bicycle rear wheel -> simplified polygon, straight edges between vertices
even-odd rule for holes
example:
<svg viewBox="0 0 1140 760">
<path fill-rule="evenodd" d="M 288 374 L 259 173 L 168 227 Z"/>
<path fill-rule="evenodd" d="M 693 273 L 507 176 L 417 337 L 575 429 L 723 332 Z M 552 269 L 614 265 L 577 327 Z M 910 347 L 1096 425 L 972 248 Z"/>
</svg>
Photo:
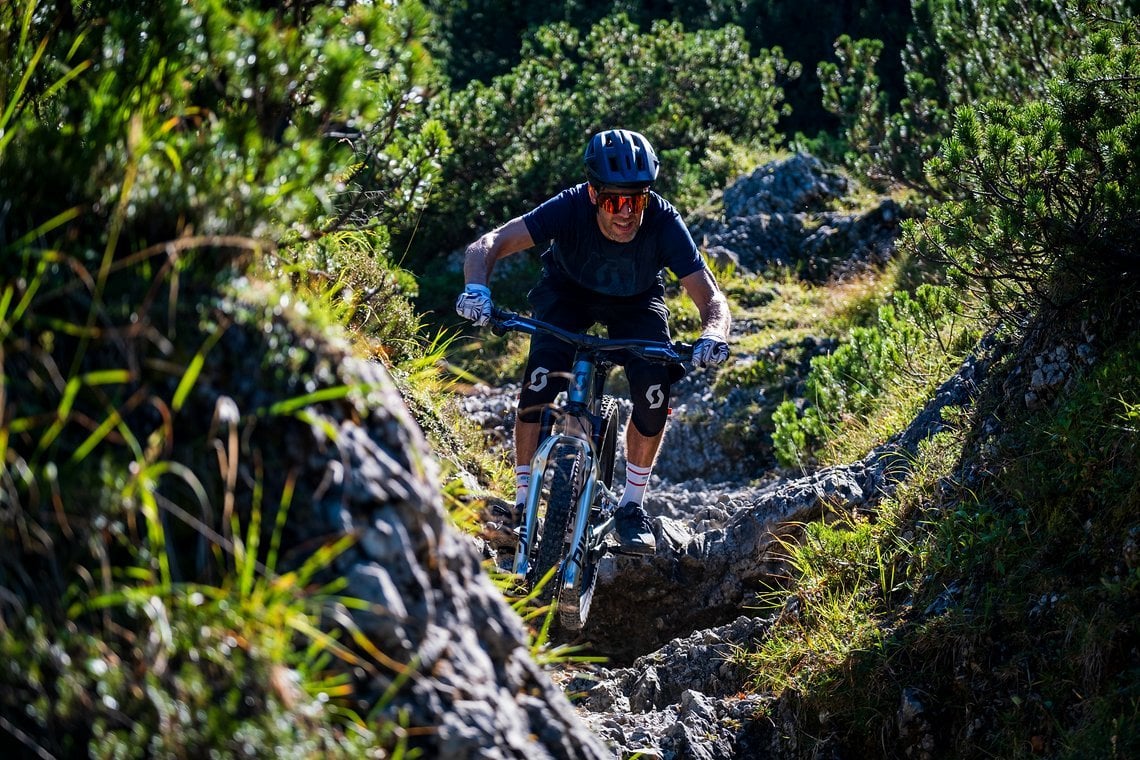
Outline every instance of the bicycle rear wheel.
<svg viewBox="0 0 1140 760">
<path fill-rule="evenodd" d="M 601 408 L 601 416 L 602 420 L 598 451 L 599 471 L 599 480 L 608 487 L 612 487 L 615 468 L 619 421 L 619 404 L 615 398 L 607 395 L 603 397 Z"/>
<path fill-rule="evenodd" d="M 558 566 L 564 554 L 568 526 L 580 489 L 580 452 L 575 446 L 559 445 L 551 452 L 547 468 L 549 479 L 544 516 L 541 521 L 535 552 L 535 558 L 527 574 L 527 582 L 532 588 L 544 580 L 550 571 Z M 538 599 L 545 604 L 554 599 L 554 589 L 560 585 L 560 579 L 556 573 L 539 590 Z M 534 484 L 540 488 L 544 484 Z"/>
<path fill-rule="evenodd" d="M 576 581 L 572 586 L 562 583 L 558 585 L 558 605 L 559 621 L 563 628 L 572 631 L 579 631 L 585 626 L 597 581 L 597 565 L 605 551 L 588 544 L 582 554 L 581 567 Z M 601 410 L 602 425 L 598 452 L 599 478 L 607 487 L 612 486 L 615 466 L 619 418 L 619 409 L 616 399 L 607 395 L 603 400 Z M 599 516 L 600 509 L 596 504 L 592 509 L 591 526 Z"/>
</svg>

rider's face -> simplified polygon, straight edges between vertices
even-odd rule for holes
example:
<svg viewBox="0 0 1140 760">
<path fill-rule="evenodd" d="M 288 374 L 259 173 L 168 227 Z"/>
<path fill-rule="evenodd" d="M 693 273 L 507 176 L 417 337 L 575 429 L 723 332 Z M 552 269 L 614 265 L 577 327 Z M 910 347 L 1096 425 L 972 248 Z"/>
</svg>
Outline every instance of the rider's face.
<svg viewBox="0 0 1140 760">
<path fill-rule="evenodd" d="M 640 228 L 644 214 L 645 203 L 642 199 L 648 191 L 648 187 L 638 190 L 623 189 L 619 190 L 603 188 L 600 190 L 589 184 L 589 195 L 591 200 L 597 207 L 597 219 L 600 230 L 605 237 L 615 242 L 624 243 L 632 241 Z M 599 196 L 610 196 L 610 202 L 599 204 Z M 606 209 L 610 209 L 617 208 L 616 212 Z"/>
</svg>

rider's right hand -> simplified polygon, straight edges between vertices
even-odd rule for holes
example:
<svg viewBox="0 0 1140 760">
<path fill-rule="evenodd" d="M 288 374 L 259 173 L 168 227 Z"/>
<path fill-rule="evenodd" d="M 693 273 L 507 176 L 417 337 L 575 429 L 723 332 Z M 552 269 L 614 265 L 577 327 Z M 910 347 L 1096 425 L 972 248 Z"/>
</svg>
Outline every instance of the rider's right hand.
<svg viewBox="0 0 1140 760">
<path fill-rule="evenodd" d="M 456 302 L 456 310 L 459 315 L 471 321 L 478 326 L 483 326 L 487 324 L 490 318 L 493 309 L 489 288 L 484 285 L 471 283 L 466 285 L 464 291 L 459 296 Z"/>
</svg>

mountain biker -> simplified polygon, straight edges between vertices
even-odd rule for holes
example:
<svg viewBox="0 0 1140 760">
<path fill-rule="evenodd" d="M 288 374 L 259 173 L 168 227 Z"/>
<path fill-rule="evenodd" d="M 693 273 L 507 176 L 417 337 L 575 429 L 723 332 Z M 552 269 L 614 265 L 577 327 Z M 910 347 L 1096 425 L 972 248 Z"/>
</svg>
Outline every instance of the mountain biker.
<svg viewBox="0 0 1140 760">
<path fill-rule="evenodd" d="M 699 312 L 703 333 L 694 346 L 692 362 L 698 366 L 714 366 L 728 359 L 729 307 L 676 209 L 651 189 L 659 170 L 659 161 L 650 143 L 640 133 L 614 128 L 593 135 L 584 151 L 586 182 L 569 187 L 532 210 L 477 238 L 466 250 L 464 265 L 465 288 L 456 301 L 456 312 L 478 325 L 487 324 L 493 308 L 488 284 L 495 265 L 501 259 L 540 243 L 551 243 L 542 255 L 543 275 L 528 295 L 534 317 L 578 333 L 598 323 L 605 325 L 611 338 L 669 341 L 668 312 L 664 302 L 663 269 L 672 270 Z M 648 555 L 655 551 L 655 537 L 642 504 L 664 432 L 669 409 L 670 385 L 679 378 L 675 368 L 643 360 L 630 360 L 625 367 L 634 409 L 626 434 L 626 478 L 615 521 L 623 550 Z M 510 507 L 500 507 L 498 517 L 512 528 L 520 523 L 530 481 L 530 463 L 539 443 L 541 410 L 567 387 L 574 348 L 550 335 L 533 336 L 520 394 L 515 432 L 516 500 L 513 514 L 504 514 Z"/>
</svg>

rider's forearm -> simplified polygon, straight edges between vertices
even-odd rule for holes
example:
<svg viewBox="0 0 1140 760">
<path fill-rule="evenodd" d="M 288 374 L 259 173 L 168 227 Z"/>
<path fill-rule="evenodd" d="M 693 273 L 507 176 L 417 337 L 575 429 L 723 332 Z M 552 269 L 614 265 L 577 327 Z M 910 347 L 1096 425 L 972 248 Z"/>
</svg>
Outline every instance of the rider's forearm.
<svg viewBox="0 0 1140 760">
<path fill-rule="evenodd" d="M 681 279 L 681 284 L 697 308 L 701 319 L 702 333 L 715 333 L 727 339 L 731 326 L 731 317 L 727 300 L 708 270 L 703 268 Z"/>
<path fill-rule="evenodd" d="M 497 259 L 493 252 L 493 233 L 488 233 L 475 240 L 466 250 L 464 264 L 464 273 L 465 283 L 472 284 L 488 285 Z"/>
<path fill-rule="evenodd" d="M 702 332 L 709 333 L 714 333 L 727 337 L 731 328 L 731 317 L 727 301 L 721 292 L 717 291 L 699 310 L 701 318 Z"/>
<path fill-rule="evenodd" d="M 498 260 L 529 247 L 534 243 L 522 218 L 518 217 L 495 229 L 481 236 L 467 248 L 464 263 L 465 283 L 472 284 L 489 285 L 492 272 Z"/>
</svg>

